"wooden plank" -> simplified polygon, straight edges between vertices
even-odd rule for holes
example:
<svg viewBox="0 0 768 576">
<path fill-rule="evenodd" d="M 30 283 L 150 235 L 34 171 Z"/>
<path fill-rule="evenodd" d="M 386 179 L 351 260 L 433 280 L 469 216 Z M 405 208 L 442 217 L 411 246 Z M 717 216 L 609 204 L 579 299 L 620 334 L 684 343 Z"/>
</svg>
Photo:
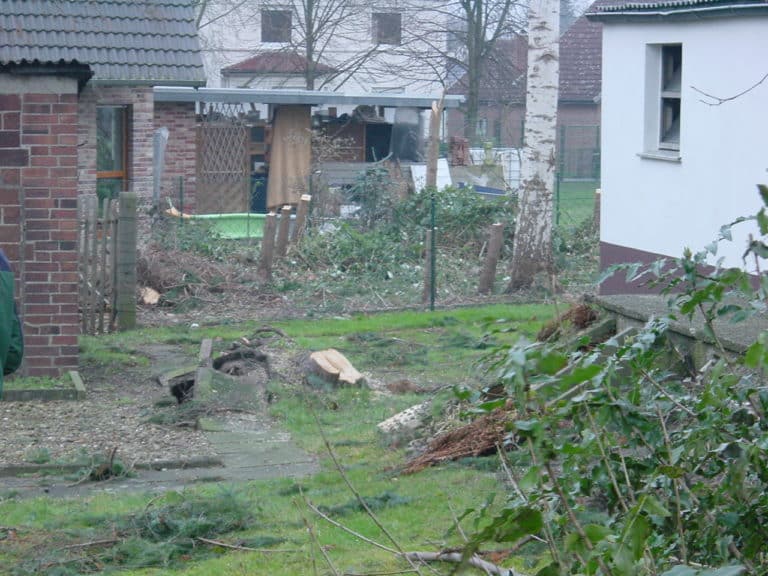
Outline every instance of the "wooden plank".
<svg viewBox="0 0 768 576">
<path fill-rule="evenodd" d="M 271 280 L 272 276 L 272 264 L 274 253 L 274 249 L 276 226 L 276 213 L 270 212 L 266 217 L 264 228 L 264 235 L 262 240 L 261 255 L 257 271 L 257 275 L 262 281 L 267 282 Z"/>
<path fill-rule="evenodd" d="M 120 199 L 120 208 L 118 232 L 119 237 L 117 261 L 116 307 L 118 330 L 123 331 L 135 328 L 136 324 L 136 238 L 137 232 L 136 228 L 137 196 L 132 192 L 122 192 Z"/>
<path fill-rule="evenodd" d="M 298 203 L 296 218 L 292 235 L 292 242 L 297 243 L 301 238 L 304 233 L 311 199 L 311 195 L 305 194 L 300 197 L 299 205 Z"/>
<path fill-rule="evenodd" d="M 99 296 L 96 283 L 98 268 L 98 211 L 99 205 L 97 197 L 90 207 L 89 218 L 92 222 L 91 229 L 91 238 L 90 245 L 91 251 L 89 255 L 90 266 L 89 267 L 90 271 L 88 280 L 90 289 L 89 316 L 88 334 L 95 334 L 96 330 L 96 318 Z"/>
<path fill-rule="evenodd" d="M 99 299 L 99 306 L 97 310 L 98 318 L 98 333 L 104 333 L 104 315 L 107 311 L 107 296 L 108 292 L 107 277 L 107 254 L 109 227 L 109 216 L 111 211 L 112 199 L 107 199 L 103 205 L 103 212 L 101 222 L 101 228 L 102 234 L 100 252 L 100 264 L 98 272 L 98 285 L 100 288 L 101 296 Z"/>
<path fill-rule="evenodd" d="M 498 261 L 501 251 L 503 236 L 503 223 L 495 223 L 491 226 L 489 246 L 480 279 L 478 291 L 481 295 L 491 293 L 494 283 Z"/>
<path fill-rule="evenodd" d="M 289 205 L 284 205 L 281 210 L 275 253 L 280 257 L 285 257 L 287 253 L 292 207 Z"/>
<path fill-rule="evenodd" d="M 83 333 L 87 333 L 87 296 L 88 274 L 88 262 L 87 257 L 89 246 L 89 226 L 88 217 L 90 197 L 81 197 L 79 208 L 79 224 L 80 240 L 79 245 L 80 249 L 79 256 L 80 282 L 80 295 L 79 300 L 81 311 L 81 329 Z"/>
</svg>

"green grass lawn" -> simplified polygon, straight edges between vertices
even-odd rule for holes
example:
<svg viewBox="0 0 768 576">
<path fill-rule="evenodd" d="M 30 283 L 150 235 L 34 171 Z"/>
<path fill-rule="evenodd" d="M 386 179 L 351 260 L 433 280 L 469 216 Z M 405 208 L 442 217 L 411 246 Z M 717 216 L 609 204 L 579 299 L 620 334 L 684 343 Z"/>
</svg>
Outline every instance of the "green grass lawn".
<svg viewBox="0 0 768 576">
<path fill-rule="evenodd" d="M 399 573 L 409 566 L 389 550 L 432 551 L 462 546 L 465 534 L 472 534 L 479 511 L 504 505 L 498 462 L 493 457 L 467 463 L 455 463 L 405 476 L 400 471 L 408 458 L 402 446 L 384 446 L 376 433 L 376 423 L 426 398 L 422 394 L 386 395 L 366 389 L 309 390 L 286 382 L 273 405 L 273 416 L 290 432 L 297 443 L 320 456 L 321 471 L 310 478 L 252 482 L 239 485 L 207 484 L 158 496 L 116 493 L 83 499 L 19 498 L 0 496 L 0 565 L 16 576 L 116 573 L 134 576 L 177 574 L 185 576 L 219 574 L 248 575 L 348 574 Z M 498 306 L 434 312 L 409 312 L 275 323 L 302 348 L 310 350 L 332 346 L 344 352 L 361 371 L 402 373 L 441 386 L 476 386 L 484 377 L 478 364 L 493 346 L 512 342 L 522 335 L 532 337 L 553 312 L 551 306 Z M 148 340 L 192 345 L 187 328 L 154 330 L 82 339 L 87 362 L 123 363 L 140 369 L 138 346 Z M 256 323 L 233 326 L 200 328 L 194 339 L 205 337 L 235 338 L 254 330 Z M 437 566 L 422 573 L 449 574 L 455 566 Z M 376 521 L 360 508 L 358 495 L 374 510 Z M 200 538 L 241 547 L 240 551 L 206 542 Z M 321 518 L 316 508 L 344 527 L 336 526 Z M 15 530 L 13 538 L 3 537 L 8 528 Z"/>
<path fill-rule="evenodd" d="M 577 226 L 588 218 L 592 218 L 594 214 L 595 191 L 599 186 L 599 182 L 593 181 L 563 181 L 559 183 L 559 189 L 556 193 L 555 200 L 556 204 L 555 209 L 559 214 L 556 220 L 561 226 L 570 227 Z"/>
</svg>

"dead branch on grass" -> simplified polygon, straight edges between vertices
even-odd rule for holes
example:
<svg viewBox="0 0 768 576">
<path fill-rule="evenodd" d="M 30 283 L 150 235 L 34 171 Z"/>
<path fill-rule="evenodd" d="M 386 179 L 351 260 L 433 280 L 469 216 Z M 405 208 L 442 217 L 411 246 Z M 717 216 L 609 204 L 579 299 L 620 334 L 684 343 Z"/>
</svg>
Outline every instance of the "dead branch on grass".
<svg viewBox="0 0 768 576">
<path fill-rule="evenodd" d="M 231 544 L 217 540 L 201 537 L 197 537 L 196 540 L 200 542 L 214 546 L 218 546 L 223 548 L 241 551 L 257 552 L 262 553 L 295 553 L 299 550 L 289 549 L 272 549 L 256 548 L 232 544 Z"/>
</svg>

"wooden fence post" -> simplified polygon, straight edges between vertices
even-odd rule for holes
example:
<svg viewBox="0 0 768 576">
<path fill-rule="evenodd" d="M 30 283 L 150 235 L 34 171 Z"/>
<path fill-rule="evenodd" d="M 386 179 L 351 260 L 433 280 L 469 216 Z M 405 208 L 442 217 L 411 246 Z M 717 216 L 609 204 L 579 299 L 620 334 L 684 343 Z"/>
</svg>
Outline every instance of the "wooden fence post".
<svg viewBox="0 0 768 576">
<path fill-rule="evenodd" d="M 291 218 L 292 207 L 289 205 L 284 205 L 281 210 L 279 226 L 276 247 L 276 254 L 280 257 L 285 257 L 287 250 Z"/>
<path fill-rule="evenodd" d="M 136 219 L 137 209 L 137 195 L 133 192 L 121 192 L 120 197 L 118 232 L 118 247 L 116 257 L 116 308 L 118 331 L 125 331 L 136 327 L 136 244 L 137 236 Z"/>
<path fill-rule="evenodd" d="M 497 265 L 502 246 L 503 234 L 503 223 L 494 223 L 491 227 L 489 245 L 483 269 L 481 273 L 478 291 L 481 294 L 487 294 L 491 292 L 494 283 Z"/>
<path fill-rule="evenodd" d="M 270 212 L 266 217 L 265 222 L 261 250 L 261 256 L 257 273 L 258 277 L 265 282 L 270 281 L 272 273 L 272 264 L 274 252 L 276 225 L 276 213 Z"/>
<path fill-rule="evenodd" d="M 294 223 L 294 227 L 292 235 L 292 242 L 297 243 L 301 238 L 304 233 L 311 199 L 311 195 L 305 194 L 301 196 L 297 209 L 296 219 Z"/>
</svg>

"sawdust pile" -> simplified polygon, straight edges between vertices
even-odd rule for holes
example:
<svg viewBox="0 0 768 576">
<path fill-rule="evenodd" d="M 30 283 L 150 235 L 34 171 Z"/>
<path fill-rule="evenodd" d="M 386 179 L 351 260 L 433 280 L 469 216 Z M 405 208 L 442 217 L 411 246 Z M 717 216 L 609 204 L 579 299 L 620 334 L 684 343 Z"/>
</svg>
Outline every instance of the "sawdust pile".
<svg viewBox="0 0 768 576">
<path fill-rule="evenodd" d="M 497 451 L 497 446 L 502 444 L 508 431 L 508 424 L 513 421 L 515 413 L 512 403 L 508 402 L 504 407 L 499 408 L 488 414 L 481 417 L 466 425 L 440 435 L 430 442 L 425 452 L 410 461 L 404 470 L 403 474 L 411 474 L 440 463 L 468 457 L 475 457 L 489 455 Z"/>
</svg>

